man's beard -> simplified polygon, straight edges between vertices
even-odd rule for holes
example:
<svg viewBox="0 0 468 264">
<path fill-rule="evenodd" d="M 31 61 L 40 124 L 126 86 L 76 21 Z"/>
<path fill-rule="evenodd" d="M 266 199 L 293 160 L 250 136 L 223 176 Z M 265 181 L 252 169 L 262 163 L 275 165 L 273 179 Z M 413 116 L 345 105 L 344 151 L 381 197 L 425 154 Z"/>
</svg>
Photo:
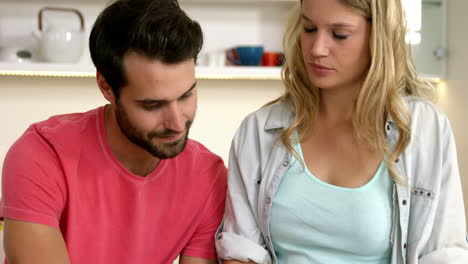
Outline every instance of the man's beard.
<svg viewBox="0 0 468 264">
<path fill-rule="evenodd" d="M 169 129 L 162 131 L 152 131 L 145 135 L 144 132 L 139 131 L 129 120 L 125 109 L 118 102 L 116 105 L 116 118 L 119 126 L 124 135 L 134 144 L 144 149 L 152 155 L 160 159 L 167 159 L 175 157 L 183 151 L 187 143 L 189 130 L 193 120 L 188 120 L 185 125 L 185 134 L 179 139 L 170 143 L 153 143 L 152 139 L 159 137 L 166 137 L 175 135 L 181 133 Z"/>
</svg>

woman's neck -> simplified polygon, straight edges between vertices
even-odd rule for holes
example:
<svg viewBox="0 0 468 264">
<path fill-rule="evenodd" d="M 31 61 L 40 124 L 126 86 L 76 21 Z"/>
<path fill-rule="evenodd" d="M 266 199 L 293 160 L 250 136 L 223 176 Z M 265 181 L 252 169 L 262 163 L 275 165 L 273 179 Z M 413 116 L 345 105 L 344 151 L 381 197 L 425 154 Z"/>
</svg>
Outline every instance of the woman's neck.
<svg viewBox="0 0 468 264">
<path fill-rule="evenodd" d="M 329 89 L 321 89 L 320 94 L 320 102 L 318 114 L 321 120 L 326 120 L 333 123 L 338 122 L 351 122 L 354 106 L 355 99 L 357 95 L 356 89 Z"/>
</svg>

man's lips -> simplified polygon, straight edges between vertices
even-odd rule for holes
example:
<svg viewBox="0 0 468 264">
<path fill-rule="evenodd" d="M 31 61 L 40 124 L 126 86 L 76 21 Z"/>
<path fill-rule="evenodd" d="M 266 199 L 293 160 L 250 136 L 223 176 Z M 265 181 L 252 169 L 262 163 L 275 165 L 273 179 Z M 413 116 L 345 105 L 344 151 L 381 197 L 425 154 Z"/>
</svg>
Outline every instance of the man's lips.
<svg viewBox="0 0 468 264">
<path fill-rule="evenodd" d="M 179 134 L 175 134 L 170 136 L 165 136 L 159 138 L 165 141 L 174 141 L 180 138 L 183 134 L 184 133 L 177 133 Z"/>
<path fill-rule="evenodd" d="M 184 132 L 179 132 L 181 133 L 174 133 L 163 135 L 156 135 L 151 138 L 156 138 L 163 142 L 169 143 L 167 142 L 173 142 L 179 140 L 184 134 Z"/>
</svg>

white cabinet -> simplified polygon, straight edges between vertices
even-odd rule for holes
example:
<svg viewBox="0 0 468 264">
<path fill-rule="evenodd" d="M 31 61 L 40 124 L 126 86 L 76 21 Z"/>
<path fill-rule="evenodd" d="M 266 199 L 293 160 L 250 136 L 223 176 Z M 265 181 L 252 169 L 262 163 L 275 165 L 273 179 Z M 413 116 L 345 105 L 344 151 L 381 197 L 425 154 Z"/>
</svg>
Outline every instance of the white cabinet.
<svg viewBox="0 0 468 264">
<path fill-rule="evenodd" d="M 204 33 L 205 43 L 199 59 L 200 64 L 196 69 L 197 77 L 203 79 L 280 79 L 280 67 L 271 67 L 219 66 L 207 65 L 208 58 L 214 54 L 222 54 L 226 50 L 239 45 L 262 45 L 266 51 L 281 51 L 281 38 L 283 33 L 285 19 L 288 11 L 298 0 L 180 0 L 181 5 L 188 15 L 201 23 Z M 37 47 L 38 42 L 34 39 L 32 32 L 37 29 L 38 19 L 38 11 L 45 6 L 76 8 L 82 12 L 85 18 L 86 37 L 88 36 L 93 23 L 100 11 L 104 8 L 108 1 L 104 0 L 82 0 L 78 1 L 66 0 L 28 0 L 19 2 L 12 0 L 3 0 L 0 4 L 0 47 L 9 49 L 26 50 L 32 52 L 32 58 L 21 63 L 17 61 L 0 61 L 0 75 L 53 76 L 95 77 L 95 69 L 90 59 L 87 42 L 84 46 L 82 58 L 77 63 L 62 64 L 42 62 Z M 50 13 L 43 19 L 66 24 L 72 26 L 77 23 L 74 17 Z"/>
</svg>

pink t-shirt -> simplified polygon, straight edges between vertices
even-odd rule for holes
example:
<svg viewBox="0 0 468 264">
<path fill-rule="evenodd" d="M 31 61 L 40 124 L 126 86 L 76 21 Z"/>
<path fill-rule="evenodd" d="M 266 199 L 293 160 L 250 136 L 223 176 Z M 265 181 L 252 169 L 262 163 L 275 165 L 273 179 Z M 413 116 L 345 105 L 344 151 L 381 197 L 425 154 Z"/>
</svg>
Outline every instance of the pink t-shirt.
<svg viewBox="0 0 468 264">
<path fill-rule="evenodd" d="M 184 151 L 174 158 L 161 161 L 157 168 L 148 177 L 139 177 L 126 170 L 113 155 L 108 144 L 105 132 L 103 107 L 85 113 L 64 115 L 53 117 L 46 121 L 32 125 L 10 149 L 4 161 L 3 172 L 2 200 L 0 206 L 0 217 L 32 222 L 59 228 L 65 240 L 72 263 L 97 263 L 101 264 L 134 263 L 142 264 L 171 263 L 179 255 L 215 259 L 214 234 L 221 221 L 224 209 L 226 186 L 226 169 L 222 160 L 197 142 L 189 140 Z"/>
</svg>

